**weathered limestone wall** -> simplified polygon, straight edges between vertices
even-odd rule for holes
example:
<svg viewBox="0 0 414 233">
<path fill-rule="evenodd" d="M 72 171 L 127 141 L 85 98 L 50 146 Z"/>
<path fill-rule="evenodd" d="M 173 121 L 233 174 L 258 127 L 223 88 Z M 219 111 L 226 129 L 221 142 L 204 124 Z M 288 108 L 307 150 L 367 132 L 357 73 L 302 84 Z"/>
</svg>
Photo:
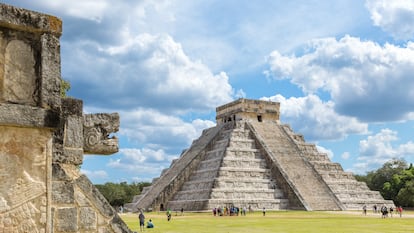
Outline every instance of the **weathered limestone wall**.
<svg viewBox="0 0 414 233">
<path fill-rule="evenodd" d="M 51 172 L 53 130 L 58 126 L 60 104 L 60 71 L 59 48 L 59 37 L 61 33 L 61 22 L 57 18 L 19 9 L 4 5 L 0 5 L 0 143 L 0 206 L 0 232 L 51 232 L 52 219 L 51 206 Z"/>
<path fill-rule="evenodd" d="M 62 120 L 59 129 L 55 131 L 54 137 L 52 165 L 53 169 L 52 176 L 52 212 L 54 232 L 117 232 L 131 232 L 103 196 L 89 180 L 85 175 L 80 174 L 79 167 L 82 164 L 85 144 L 88 144 L 89 152 L 93 153 L 94 151 L 90 149 L 90 145 L 99 145 L 103 141 L 102 134 L 103 129 L 95 125 L 94 122 L 98 125 L 110 125 L 115 127 L 107 127 L 107 129 L 112 128 L 117 131 L 119 127 L 119 116 L 116 114 L 94 114 L 84 115 L 82 111 L 82 101 L 70 98 L 62 99 Z M 105 139 L 110 142 L 108 147 L 113 149 L 112 153 L 116 152 L 119 148 L 113 148 L 115 143 L 113 139 Z M 103 122 L 102 116 L 108 121 Z M 109 152 L 111 150 L 107 149 L 105 151 Z M 98 118 L 93 120 L 90 118 Z M 97 122 L 97 119 L 102 119 Z"/>
<path fill-rule="evenodd" d="M 83 163 L 83 153 L 111 154 L 119 150 L 117 138 L 108 138 L 109 134 L 119 130 L 119 114 L 82 114 L 82 101 L 71 99 L 60 99 L 60 48 L 61 22 L 58 18 L 6 5 L 0 3 L 0 184 L 0 233 L 28 233 L 52 233 L 68 232 L 89 233 L 93 232 L 108 233 L 131 232 L 105 199 L 87 178 L 79 172 L 79 165 Z"/>
</svg>

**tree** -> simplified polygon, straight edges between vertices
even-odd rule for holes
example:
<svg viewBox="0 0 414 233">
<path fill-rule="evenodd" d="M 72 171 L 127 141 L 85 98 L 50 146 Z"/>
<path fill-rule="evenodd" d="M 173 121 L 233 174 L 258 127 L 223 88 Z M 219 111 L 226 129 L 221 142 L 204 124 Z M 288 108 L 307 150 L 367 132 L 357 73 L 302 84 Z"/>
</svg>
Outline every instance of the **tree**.
<svg viewBox="0 0 414 233">
<path fill-rule="evenodd" d="M 357 180 L 366 182 L 370 189 L 379 191 L 384 198 L 393 200 L 395 204 L 407 207 L 414 207 L 414 169 L 413 165 L 407 166 L 407 163 L 403 160 L 394 159 L 388 162 L 387 162 L 379 169 L 375 171 L 368 172 L 366 176 L 356 176 Z"/>
<path fill-rule="evenodd" d="M 399 175 L 400 187 L 395 199 L 396 204 L 404 206 L 414 207 L 414 169 L 411 163 L 410 168 L 409 168 L 403 171 L 401 175 Z"/>
<path fill-rule="evenodd" d="M 381 195 L 386 199 L 393 199 L 397 195 L 398 191 L 395 186 L 394 175 L 398 174 L 408 167 L 406 161 L 398 159 L 394 159 L 388 162 L 387 162 L 379 169 L 375 171 L 369 172 L 366 177 L 366 183 L 370 189 L 380 191 Z"/>
<path fill-rule="evenodd" d="M 103 185 L 98 185 L 100 184 L 95 185 L 112 206 L 121 206 L 125 204 L 126 203 L 131 203 L 135 195 L 139 195 L 142 191 L 144 187 L 151 185 L 150 183 L 146 182 L 140 182 L 138 183 L 134 182 L 131 184 L 126 183 L 128 182 L 122 182 L 118 184 L 116 183 L 108 182 Z"/>
</svg>

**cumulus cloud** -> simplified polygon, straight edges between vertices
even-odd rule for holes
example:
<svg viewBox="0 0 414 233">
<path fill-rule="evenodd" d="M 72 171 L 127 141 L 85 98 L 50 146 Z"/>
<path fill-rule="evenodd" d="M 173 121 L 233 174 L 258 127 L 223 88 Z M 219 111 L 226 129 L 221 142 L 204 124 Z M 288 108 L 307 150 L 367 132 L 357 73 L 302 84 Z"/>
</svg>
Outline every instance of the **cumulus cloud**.
<svg viewBox="0 0 414 233">
<path fill-rule="evenodd" d="M 412 0 L 367 0 L 365 5 L 370 12 L 372 21 L 373 21 L 374 25 L 381 27 L 384 31 L 390 34 L 397 39 L 401 39 L 405 40 L 414 38 L 414 1 Z"/>
<path fill-rule="evenodd" d="M 272 52 L 268 59 L 270 66 L 267 74 L 276 79 L 290 79 L 293 84 L 298 85 L 306 94 L 325 92 L 329 93 L 334 103 L 334 108 L 338 113 L 355 117 L 362 121 L 373 122 L 407 120 L 411 114 L 414 107 L 414 80 L 411 76 L 414 71 L 414 44 L 410 42 L 404 48 L 389 44 L 380 45 L 371 41 L 362 41 L 358 38 L 346 36 L 338 40 L 334 38 L 326 38 L 311 41 L 301 56 L 290 56 L 282 55 L 277 51 Z"/>
<path fill-rule="evenodd" d="M 359 147 L 359 151 L 358 162 L 353 166 L 353 170 L 360 171 L 368 171 L 373 170 L 381 166 L 386 162 L 392 159 L 397 158 L 407 158 L 414 155 L 414 143 L 411 141 L 397 145 L 393 144 L 399 141 L 398 133 L 389 129 L 382 129 L 379 133 L 369 136 L 365 139 L 360 141 Z"/>
<path fill-rule="evenodd" d="M 157 108 L 161 111 L 180 113 L 195 110 L 205 111 L 213 109 L 217 106 L 232 100 L 233 90 L 229 83 L 227 75 L 223 72 L 216 74 L 211 73 L 208 67 L 200 62 L 191 60 L 184 52 L 181 45 L 177 43 L 168 35 L 159 35 L 141 34 L 122 46 L 112 46 L 106 47 L 90 42 L 81 42 L 76 49 L 69 50 L 71 60 L 70 64 L 78 68 L 70 67 L 67 73 L 74 85 L 90 89 L 86 94 L 82 89 L 78 94 L 86 97 L 96 106 L 102 106 L 103 104 L 107 107 L 127 109 L 136 106 Z"/>
<path fill-rule="evenodd" d="M 348 152 L 344 152 L 341 156 L 342 159 L 346 160 L 350 158 L 350 153 Z"/>
<path fill-rule="evenodd" d="M 314 141 L 319 140 L 326 140 L 343 139 L 349 134 L 359 133 L 360 134 L 367 133 L 367 124 L 358 122 L 354 117 L 341 116 L 334 111 L 334 103 L 331 101 L 323 102 L 317 95 L 309 95 L 305 97 L 291 97 L 287 99 L 280 94 L 271 97 L 263 98 L 261 99 L 280 102 L 281 119 L 285 123 L 290 124 L 294 130 L 306 135 L 306 140 Z"/>
<path fill-rule="evenodd" d="M 108 175 L 106 171 L 102 170 L 97 170 L 93 171 L 89 170 L 81 169 L 81 173 L 82 173 L 89 177 L 87 178 L 94 179 L 104 179 L 108 178 Z"/>
<path fill-rule="evenodd" d="M 324 153 L 328 155 L 326 156 L 330 157 L 328 158 L 332 160 L 333 156 L 334 158 L 334 152 L 333 154 L 332 150 L 326 148 L 319 145 L 316 145 L 317 149 L 320 153 Z"/>
<path fill-rule="evenodd" d="M 161 148 L 168 151 L 175 152 L 183 150 L 183 146 L 189 146 L 193 140 L 199 137 L 203 129 L 209 128 L 215 126 L 215 122 L 207 120 L 196 119 L 190 122 L 186 122 L 177 116 L 167 115 L 163 114 L 156 110 L 152 109 L 139 109 L 129 112 L 122 112 L 122 117 L 123 125 L 119 134 L 126 136 L 130 140 L 139 142 L 143 144 L 148 144 L 152 148 Z"/>
<path fill-rule="evenodd" d="M 121 170 L 126 173 L 131 174 L 142 174 L 154 176 L 159 175 L 162 170 L 169 167 L 173 159 L 177 157 L 176 155 L 168 155 L 165 151 L 161 149 L 155 150 L 148 148 L 139 149 L 133 148 L 126 148 L 119 151 L 120 157 L 115 160 L 111 158 L 107 166 L 114 169 Z"/>
</svg>

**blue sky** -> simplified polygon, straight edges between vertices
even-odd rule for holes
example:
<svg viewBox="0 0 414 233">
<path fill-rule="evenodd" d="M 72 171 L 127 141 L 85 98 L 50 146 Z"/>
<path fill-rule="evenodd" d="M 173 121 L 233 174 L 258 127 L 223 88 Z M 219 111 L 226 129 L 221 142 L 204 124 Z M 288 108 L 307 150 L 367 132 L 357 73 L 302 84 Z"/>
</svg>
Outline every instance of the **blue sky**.
<svg viewBox="0 0 414 233">
<path fill-rule="evenodd" d="M 238 0 L 182 1 L 168 0 L 113 1 L 105 0 L 60 1 L 52 0 L 6 0 L 5 3 L 57 16 L 63 20 L 63 34 L 61 38 L 62 77 L 71 83 L 70 96 L 83 100 L 85 113 L 118 112 L 121 117 L 121 129 L 116 135 L 120 140 L 120 152 L 110 156 L 85 156 L 81 171 L 95 183 L 116 182 L 151 181 L 200 135 L 202 130 L 215 125 L 215 107 L 240 98 L 272 100 L 281 102 L 281 122 L 291 125 L 295 132 L 303 134 L 307 142 L 316 144 L 319 150 L 328 154 L 333 162 L 339 162 L 345 170 L 360 174 L 379 168 L 385 162 L 393 158 L 401 158 L 414 163 L 414 144 L 413 140 L 414 112 L 414 0 L 408 0 L 316 0 L 266 0 L 256 1 Z"/>
</svg>

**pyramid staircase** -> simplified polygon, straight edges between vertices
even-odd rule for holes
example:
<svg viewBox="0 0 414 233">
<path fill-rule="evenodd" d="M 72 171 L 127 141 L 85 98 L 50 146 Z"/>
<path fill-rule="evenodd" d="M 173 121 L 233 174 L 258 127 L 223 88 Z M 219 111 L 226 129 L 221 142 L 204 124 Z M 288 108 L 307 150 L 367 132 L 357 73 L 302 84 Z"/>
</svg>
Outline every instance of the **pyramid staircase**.
<svg viewBox="0 0 414 233">
<path fill-rule="evenodd" d="M 277 186 L 275 182 L 271 177 L 270 170 L 264 157 L 256 147 L 255 141 L 252 137 L 251 131 L 245 128 L 244 122 L 237 122 L 234 127 L 221 131 L 219 138 L 211 149 L 206 152 L 206 156 L 197 169 L 191 174 L 190 178 L 167 204 L 168 208 L 177 210 L 181 208 L 188 209 L 194 209 L 194 203 L 204 203 L 201 205 L 196 205 L 202 210 L 226 206 L 249 207 L 253 209 L 257 209 L 265 207 L 268 209 L 286 209 L 288 206 L 288 200 L 283 196 L 283 192 Z"/>
<path fill-rule="evenodd" d="M 365 182 L 357 181 L 352 173 L 344 171 L 340 164 L 331 162 L 327 154 L 318 151 L 315 145 L 304 142 L 303 138 L 297 137 L 289 126 L 285 125 L 283 127 L 285 131 L 295 142 L 301 152 L 306 159 L 314 168 L 328 186 L 343 205 L 345 209 L 360 210 L 363 205 L 371 206 L 375 205 L 379 206 L 383 205 L 392 206 L 395 204 L 390 200 L 384 200 L 380 193 L 377 191 L 373 191 L 369 189 Z"/>
</svg>

